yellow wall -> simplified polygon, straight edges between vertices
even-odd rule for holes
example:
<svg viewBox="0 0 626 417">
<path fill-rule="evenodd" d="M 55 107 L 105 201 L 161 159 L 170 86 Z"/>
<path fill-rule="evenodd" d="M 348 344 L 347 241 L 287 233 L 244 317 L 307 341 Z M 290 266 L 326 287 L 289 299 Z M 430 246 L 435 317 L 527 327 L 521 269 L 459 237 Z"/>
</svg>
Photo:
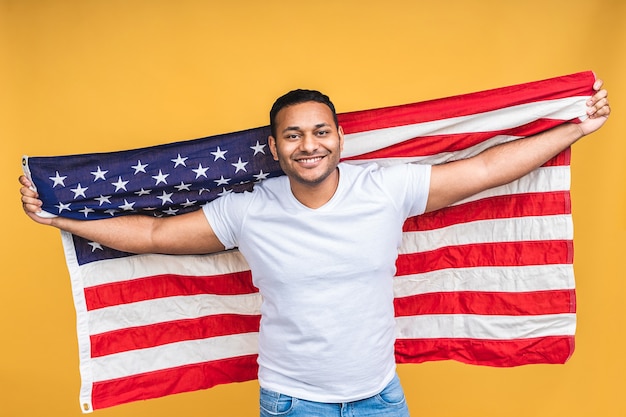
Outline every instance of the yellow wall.
<svg viewBox="0 0 626 417">
<path fill-rule="evenodd" d="M 411 410 L 415 416 L 626 416 L 626 363 L 624 327 L 626 223 L 624 109 L 626 101 L 626 0 L 429 1 L 389 0 L 308 1 L 264 0 L 195 1 L 187 0 L 0 0 L 0 116 L 2 215 L 0 302 L 0 416 L 79 416 L 79 381 L 73 307 L 58 231 L 34 225 L 20 211 L 17 181 L 22 153 L 37 156 L 115 150 L 170 142 L 262 125 L 274 97 L 294 87 L 317 88 L 331 95 L 340 112 L 435 98 L 592 69 L 604 79 L 612 97 L 613 116 L 604 129 L 574 146 L 572 166 L 578 302 L 577 350 L 568 364 L 504 369 L 479 368 L 450 362 L 400 366 Z M 96 412 L 98 416 L 254 416 L 257 411 L 256 381 L 116 407 Z"/>
</svg>

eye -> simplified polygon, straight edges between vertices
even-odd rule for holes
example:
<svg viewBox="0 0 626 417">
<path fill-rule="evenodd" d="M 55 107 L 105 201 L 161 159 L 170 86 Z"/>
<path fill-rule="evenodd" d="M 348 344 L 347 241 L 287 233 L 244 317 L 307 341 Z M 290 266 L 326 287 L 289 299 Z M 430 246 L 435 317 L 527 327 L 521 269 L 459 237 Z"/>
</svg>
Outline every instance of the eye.
<svg viewBox="0 0 626 417">
<path fill-rule="evenodd" d="M 325 136 L 329 134 L 331 132 L 327 130 L 320 130 L 322 131 L 318 131 L 317 134 L 319 136 Z"/>
</svg>

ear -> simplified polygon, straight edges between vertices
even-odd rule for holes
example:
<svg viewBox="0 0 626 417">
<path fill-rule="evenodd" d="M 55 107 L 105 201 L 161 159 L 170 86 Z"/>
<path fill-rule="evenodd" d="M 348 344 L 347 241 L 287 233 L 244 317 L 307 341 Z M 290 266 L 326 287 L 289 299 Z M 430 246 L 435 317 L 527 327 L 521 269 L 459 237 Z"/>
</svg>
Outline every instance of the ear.
<svg viewBox="0 0 626 417">
<path fill-rule="evenodd" d="M 278 161 L 278 157 L 276 147 L 276 140 L 272 135 L 268 136 L 268 141 L 270 152 L 272 153 L 274 161 Z"/>
</svg>

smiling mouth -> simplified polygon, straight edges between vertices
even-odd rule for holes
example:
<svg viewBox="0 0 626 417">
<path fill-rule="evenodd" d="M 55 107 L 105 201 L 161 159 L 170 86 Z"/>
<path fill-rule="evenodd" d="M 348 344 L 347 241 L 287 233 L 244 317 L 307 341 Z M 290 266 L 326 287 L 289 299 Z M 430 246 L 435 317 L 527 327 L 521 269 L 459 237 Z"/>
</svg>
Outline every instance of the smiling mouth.
<svg viewBox="0 0 626 417">
<path fill-rule="evenodd" d="M 321 161 L 323 158 L 323 156 L 318 156 L 316 157 L 300 158 L 295 160 L 299 163 L 308 164 L 312 164 Z"/>
</svg>

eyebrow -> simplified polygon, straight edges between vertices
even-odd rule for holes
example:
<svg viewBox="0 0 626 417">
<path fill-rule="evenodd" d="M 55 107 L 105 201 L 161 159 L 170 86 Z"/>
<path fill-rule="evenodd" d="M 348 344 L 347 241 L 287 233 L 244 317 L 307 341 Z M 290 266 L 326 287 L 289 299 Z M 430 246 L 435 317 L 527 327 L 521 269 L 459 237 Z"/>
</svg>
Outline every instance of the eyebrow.
<svg viewBox="0 0 626 417">
<path fill-rule="evenodd" d="M 288 131 L 298 131 L 302 130 L 301 127 L 297 126 L 289 126 L 284 129 L 283 129 L 282 133 L 284 133 Z M 319 129 L 319 128 L 331 126 L 329 123 L 324 123 L 326 122 L 322 123 L 319 123 L 314 126 L 315 129 Z"/>
</svg>

